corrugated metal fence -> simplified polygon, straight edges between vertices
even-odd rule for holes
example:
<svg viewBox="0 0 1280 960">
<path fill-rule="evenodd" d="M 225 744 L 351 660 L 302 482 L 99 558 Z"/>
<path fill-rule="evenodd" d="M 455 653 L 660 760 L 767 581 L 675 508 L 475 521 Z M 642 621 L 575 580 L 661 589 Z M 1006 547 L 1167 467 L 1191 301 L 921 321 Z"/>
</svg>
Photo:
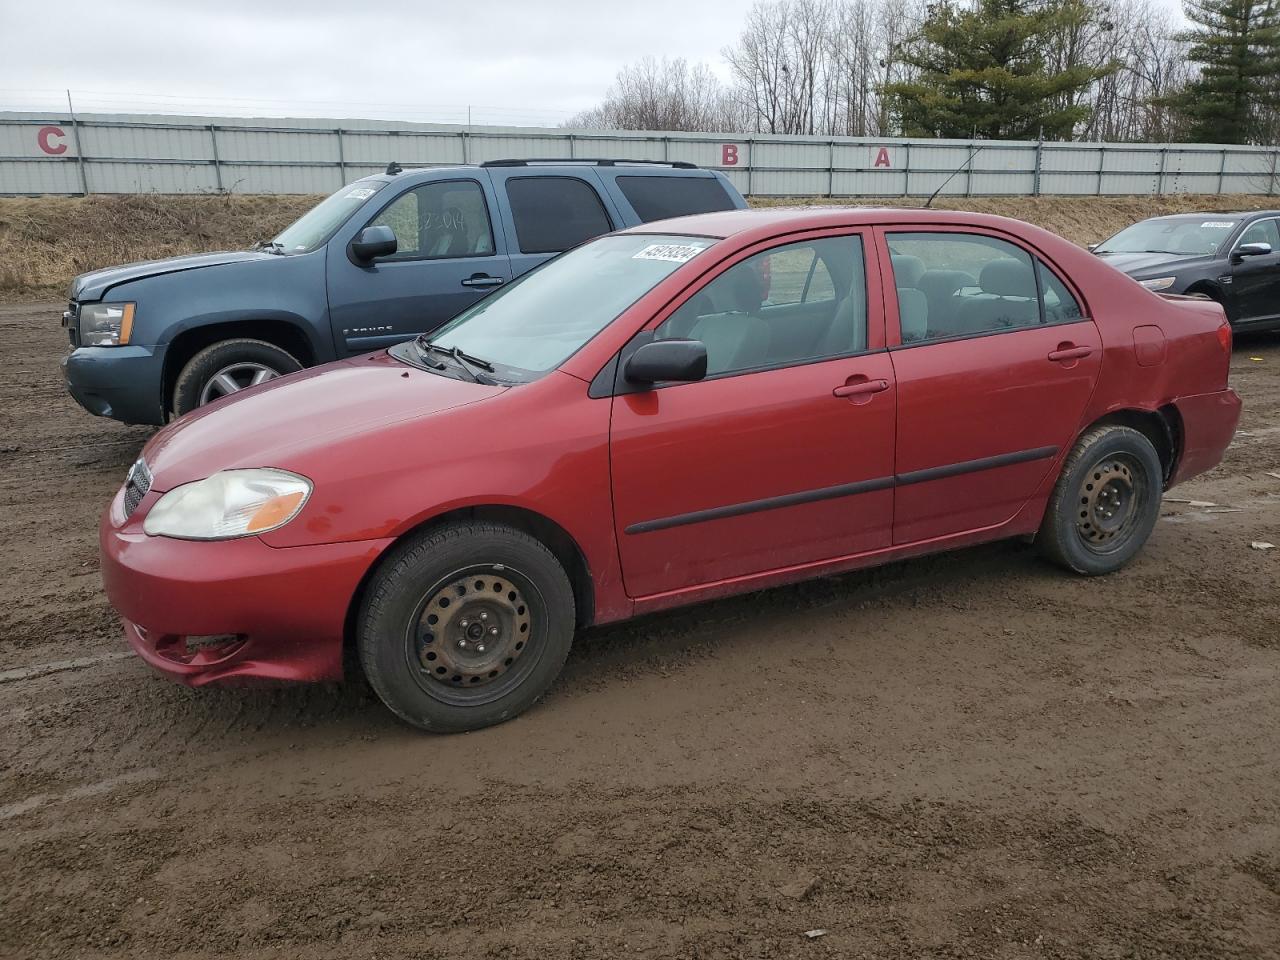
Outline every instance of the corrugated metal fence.
<svg viewBox="0 0 1280 960">
<path fill-rule="evenodd" d="M 201 118 L 184 116 L 99 114 L 78 117 L 0 112 L 0 194 L 171 193 L 328 193 L 395 160 L 406 167 L 470 163 L 503 158 L 623 158 L 688 161 L 724 171 L 744 194 L 761 196 L 925 196 L 940 188 L 949 195 L 1119 195 L 1176 193 L 1273 194 L 1277 191 L 1277 148 L 1192 145 L 878 139 L 650 132 L 615 133 L 539 128 L 472 127 L 351 120 Z"/>
</svg>

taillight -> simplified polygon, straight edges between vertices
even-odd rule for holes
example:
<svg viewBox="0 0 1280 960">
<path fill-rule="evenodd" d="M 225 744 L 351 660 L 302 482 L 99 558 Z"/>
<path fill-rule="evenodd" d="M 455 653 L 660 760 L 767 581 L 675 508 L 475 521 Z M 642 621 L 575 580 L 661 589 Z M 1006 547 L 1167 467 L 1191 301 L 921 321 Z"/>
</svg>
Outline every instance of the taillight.
<svg viewBox="0 0 1280 960">
<path fill-rule="evenodd" d="M 1232 331 L 1229 322 L 1224 321 L 1221 326 L 1217 329 L 1217 338 L 1225 354 L 1230 356 L 1232 347 Z"/>
</svg>

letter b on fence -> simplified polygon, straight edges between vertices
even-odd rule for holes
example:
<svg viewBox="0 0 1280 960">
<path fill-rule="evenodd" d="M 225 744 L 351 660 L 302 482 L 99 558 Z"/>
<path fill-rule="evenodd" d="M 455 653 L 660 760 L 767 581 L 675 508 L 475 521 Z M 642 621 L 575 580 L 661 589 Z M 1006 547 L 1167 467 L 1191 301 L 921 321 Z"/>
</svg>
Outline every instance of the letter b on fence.
<svg viewBox="0 0 1280 960">
<path fill-rule="evenodd" d="M 736 166 L 739 162 L 739 148 L 737 144 L 722 144 L 722 155 L 721 166 Z"/>
</svg>

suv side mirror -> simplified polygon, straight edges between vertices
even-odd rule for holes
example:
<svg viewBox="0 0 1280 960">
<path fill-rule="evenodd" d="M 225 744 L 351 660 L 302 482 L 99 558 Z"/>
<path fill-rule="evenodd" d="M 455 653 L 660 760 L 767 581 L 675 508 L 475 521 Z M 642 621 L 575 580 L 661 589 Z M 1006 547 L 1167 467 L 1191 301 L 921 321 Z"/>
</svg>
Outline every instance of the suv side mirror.
<svg viewBox="0 0 1280 960">
<path fill-rule="evenodd" d="M 650 342 L 638 348 L 627 361 L 624 370 L 625 379 L 634 383 L 649 384 L 662 381 L 688 382 L 701 380 L 706 376 L 708 358 L 705 344 L 698 340 L 675 339 Z"/>
<path fill-rule="evenodd" d="M 1265 242 L 1244 243 L 1237 247 L 1233 253 L 1234 259 L 1241 259 L 1252 256 L 1264 256 L 1272 253 L 1272 248 L 1271 244 Z"/>
<path fill-rule="evenodd" d="M 350 258 L 359 265 L 368 265 L 378 258 L 396 254 L 398 247 L 398 241 L 392 229 L 384 224 L 364 228 L 351 242 L 349 246 Z"/>
</svg>

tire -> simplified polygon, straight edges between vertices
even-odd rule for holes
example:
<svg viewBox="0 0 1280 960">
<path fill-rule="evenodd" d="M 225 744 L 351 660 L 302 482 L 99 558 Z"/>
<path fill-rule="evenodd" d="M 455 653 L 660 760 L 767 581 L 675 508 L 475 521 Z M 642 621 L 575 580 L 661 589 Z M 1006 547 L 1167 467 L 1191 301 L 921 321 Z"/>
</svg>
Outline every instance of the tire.
<svg viewBox="0 0 1280 960">
<path fill-rule="evenodd" d="M 1158 519 L 1163 488 L 1163 469 L 1158 454 L 1149 439 L 1139 431 L 1118 425 L 1096 427 L 1082 436 L 1066 460 L 1046 510 L 1036 542 L 1042 554 L 1050 561 L 1082 575 L 1095 576 L 1114 572 L 1129 562 L 1148 538 Z"/>
<path fill-rule="evenodd" d="M 217 342 L 199 351 L 182 369 L 175 382 L 171 404 L 175 416 L 180 416 L 234 391 L 220 387 L 220 376 L 225 375 L 241 389 L 251 385 L 260 371 L 268 374 L 264 379 L 270 379 L 302 369 L 303 365 L 293 356 L 278 346 L 261 340 L 239 338 Z"/>
<path fill-rule="evenodd" d="M 458 732 L 483 728 L 513 718 L 533 706 L 560 673 L 572 643 L 575 627 L 574 594 L 565 571 L 545 544 L 518 529 L 491 523 L 452 523 L 417 535 L 394 548 L 378 567 L 366 589 L 357 618 L 357 642 L 361 663 L 368 681 L 385 705 L 408 724 L 430 732 Z"/>
</svg>

